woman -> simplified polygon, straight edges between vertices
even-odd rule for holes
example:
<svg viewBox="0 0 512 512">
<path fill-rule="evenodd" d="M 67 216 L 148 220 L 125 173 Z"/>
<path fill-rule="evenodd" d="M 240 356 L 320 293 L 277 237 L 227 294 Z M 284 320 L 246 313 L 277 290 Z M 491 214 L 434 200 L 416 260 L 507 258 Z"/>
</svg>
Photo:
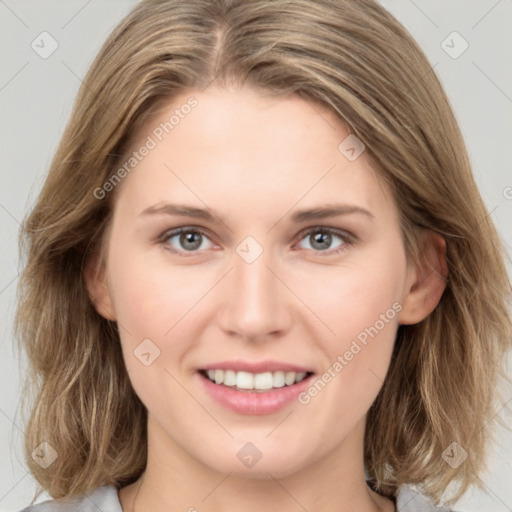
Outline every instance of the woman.
<svg viewBox="0 0 512 512">
<path fill-rule="evenodd" d="M 27 460 L 32 473 L 52 498 L 65 500 L 36 506 L 34 510 L 98 507 L 103 511 L 262 509 L 421 511 L 460 497 L 483 467 L 504 352 L 510 347 L 510 321 L 506 306 L 509 290 L 499 239 L 473 181 L 464 143 L 442 87 L 417 44 L 391 15 L 373 1 L 165 1 L 142 1 L 114 30 L 88 72 L 38 202 L 23 226 L 28 260 L 21 284 L 18 328 L 30 361 L 30 377 L 39 391 L 26 431 Z"/>
</svg>

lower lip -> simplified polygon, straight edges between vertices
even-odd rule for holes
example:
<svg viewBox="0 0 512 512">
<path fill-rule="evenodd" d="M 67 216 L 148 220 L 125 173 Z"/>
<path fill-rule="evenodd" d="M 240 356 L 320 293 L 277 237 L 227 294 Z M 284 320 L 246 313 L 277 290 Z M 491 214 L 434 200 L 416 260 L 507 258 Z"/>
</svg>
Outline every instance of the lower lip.
<svg viewBox="0 0 512 512">
<path fill-rule="evenodd" d="M 297 396 L 309 386 L 312 375 L 310 375 L 298 383 L 280 388 L 277 388 L 264 392 L 239 391 L 232 388 L 214 383 L 200 373 L 197 373 L 207 392 L 213 399 L 225 407 L 239 414 L 252 415 L 260 415 L 271 414 L 280 410 L 294 401 L 297 400 Z"/>
</svg>

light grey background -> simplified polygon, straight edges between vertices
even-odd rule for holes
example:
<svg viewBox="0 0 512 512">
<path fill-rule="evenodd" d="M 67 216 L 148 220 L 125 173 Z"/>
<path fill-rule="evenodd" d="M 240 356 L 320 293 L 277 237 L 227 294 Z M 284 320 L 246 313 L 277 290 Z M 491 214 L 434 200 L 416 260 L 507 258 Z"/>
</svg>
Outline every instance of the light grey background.
<svg viewBox="0 0 512 512">
<path fill-rule="evenodd" d="M 1 132 L 0 239 L 1 244 L 0 289 L 1 324 L 0 369 L 2 380 L 0 411 L 0 511 L 13 511 L 28 505 L 36 485 L 24 465 L 21 444 L 23 429 L 17 412 L 21 375 L 25 363 L 17 359 L 12 331 L 16 288 L 19 269 L 17 242 L 19 223 L 36 197 L 68 117 L 81 80 L 107 35 L 136 2 L 132 0 L 0 0 L 0 128 Z M 512 120 L 512 0 L 381 0 L 383 4 L 406 26 L 422 47 L 444 85 L 464 134 L 480 190 L 510 254 L 512 245 L 512 175 L 511 166 Z M 505 512 L 512 510 L 512 433 L 499 429 L 488 472 L 480 476 L 487 492 L 472 490 L 459 501 L 456 510 Z M 45 60 L 30 47 L 44 30 L 58 42 L 58 49 Z M 512 390 L 507 386 L 500 417 L 512 427 Z M 470 45 L 457 59 L 452 57 L 463 48 L 464 42 L 455 31 Z M 443 46 L 453 54 L 448 55 Z"/>
</svg>

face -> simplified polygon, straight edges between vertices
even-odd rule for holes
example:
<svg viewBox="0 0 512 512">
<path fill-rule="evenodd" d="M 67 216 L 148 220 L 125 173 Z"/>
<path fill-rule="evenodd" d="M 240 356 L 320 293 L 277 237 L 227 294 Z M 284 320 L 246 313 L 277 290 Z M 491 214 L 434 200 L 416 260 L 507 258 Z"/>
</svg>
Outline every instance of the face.
<svg viewBox="0 0 512 512">
<path fill-rule="evenodd" d="M 383 383 L 409 290 L 415 278 L 407 262 L 398 219 L 398 209 L 386 186 L 372 169 L 365 150 L 356 158 L 358 150 L 341 120 L 321 106 L 294 96 L 266 98 L 248 88 L 232 91 L 211 88 L 203 92 L 192 91 L 176 97 L 140 131 L 133 146 L 136 162 L 117 187 L 113 217 L 108 239 L 104 279 L 106 294 L 100 301 L 102 314 L 118 321 L 126 366 L 134 389 L 148 410 L 150 443 L 164 452 L 184 455 L 213 470 L 243 475 L 289 475 L 347 447 L 347 443 L 362 432 L 365 416 Z"/>
</svg>

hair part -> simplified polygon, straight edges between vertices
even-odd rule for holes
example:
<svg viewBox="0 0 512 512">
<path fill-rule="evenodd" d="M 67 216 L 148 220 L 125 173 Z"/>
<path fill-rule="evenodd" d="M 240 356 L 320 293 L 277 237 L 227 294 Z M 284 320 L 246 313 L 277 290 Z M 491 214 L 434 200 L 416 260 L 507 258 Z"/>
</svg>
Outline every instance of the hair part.
<svg viewBox="0 0 512 512">
<path fill-rule="evenodd" d="M 274 0 L 192 0 L 146 0 L 137 5 L 107 39 L 85 78 L 36 205 L 23 223 L 21 242 L 28 260 L 20 281 L 16 328 L 29 363 L 23 402 L 30 402 L 30 417 L 26 428 L 25 455 L 28 467 L 41 486 L 54 498 L 70 497 L 110 483 L 120 488 L 136 480 L 145 468 L 147 456 L 146 409 L 133 390 L 125 368 L 116 324 L 98 315 L 84 285 L 84 263 L 93 251 L 99 251 L 112 215 L 114 192 L 99 200 L 92 193 L 113 175 L 145 121 L 179 92 L 204 89 L 214 82 L 218 87 L 251 87 L 265 94 L 295 94 L 307 101 L 319 101 L 333 111 L 364 144 L 377 173 L 389 184 L 398 206 L 407 255 L 419 261 L 418 234 L 425 229 L 441 235 L 447 242 L 448 275 L 446 289 L 437 308 L 420 324 L 399 326 L 391 365 L 380 393 L 368 413 L 365 435 L 365 467 L 378 492 L 392 497 L 401 483 L 417 484 L 438 501 L 451 483 L 458 484 L 451 497 L 456 500 L 471 484 L 480 484 L 475 475 L 484 467 L 491 422 L 496 415 L 497 381 L 505 376 L 502 364 L 505 352 L 510 348 L 511 326 L 506 302 L 511 290 L 503 260 L 505 252 L 475 184 L 463 138 L 441 84 L 420 48 L 397 20 L 374 0 Z M 468 460 L 455 471 L 440 456 L 454 440 L 468 452 Z M 45 470 L 30 455 L 41 442 L 49 442 L 59 457 Z"/>
</svg>

